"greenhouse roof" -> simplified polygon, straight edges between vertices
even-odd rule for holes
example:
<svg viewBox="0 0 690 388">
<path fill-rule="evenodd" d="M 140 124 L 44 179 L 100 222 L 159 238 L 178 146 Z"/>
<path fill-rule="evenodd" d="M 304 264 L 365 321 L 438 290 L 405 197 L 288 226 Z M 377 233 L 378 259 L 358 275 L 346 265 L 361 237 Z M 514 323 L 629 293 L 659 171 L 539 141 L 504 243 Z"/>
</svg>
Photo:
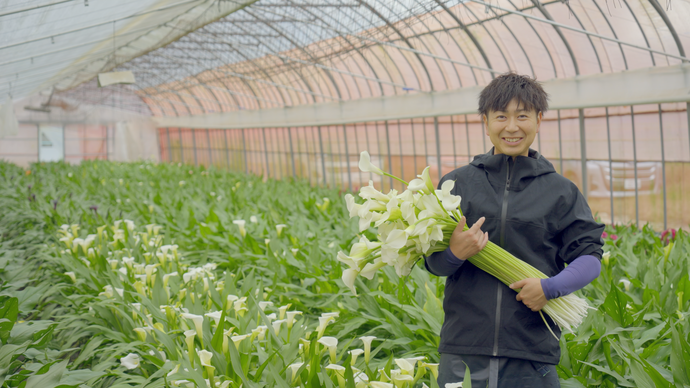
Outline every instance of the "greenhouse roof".
<svg viewBox="0 0 690 388">
<path fill-rule="evenodd" d="M 0 46 L 0 94 L 17 98 L 55 89 L 61 99 L 78 103 L 103 103 L 127 106 L 131 100 L 143 101 L 154 116 L 181 116 L 250 110 L 285 108 L 303 105 L 446 91 L 487 84 L 497 74 L 512 70 L 544 81 L 659 67 L 673 67 L 687 61 L 684 47 L 690 44 L 690 3 L 686 1 L 629 0 L 625 1 L 585 0 L 569 1 L 505 0 L 486 2 L 479 0 L 346 0 L 172 1 L 131 0 L 114 3 L 102 0 L 6 1 L 0 12 L 0 33 L 4 38 Z M 113 70 L 133 72 L 137 83 L 98 88 L 95 77 L 99 73 Z"/>
</svg>

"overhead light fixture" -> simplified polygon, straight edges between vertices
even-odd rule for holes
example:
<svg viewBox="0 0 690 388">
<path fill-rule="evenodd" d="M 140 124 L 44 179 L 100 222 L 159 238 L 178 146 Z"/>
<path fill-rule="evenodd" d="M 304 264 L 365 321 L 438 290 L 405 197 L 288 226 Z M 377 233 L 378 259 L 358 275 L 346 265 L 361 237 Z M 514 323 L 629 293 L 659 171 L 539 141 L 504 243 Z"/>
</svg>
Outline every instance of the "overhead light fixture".
<svg viewBox="0 0 690 388">
<path fill-rule="evenodd" d="M 42 112 L 46 113 L 50 113 L 51 111 L 51 109 L 47 107 L 43 106 L 37 107 L 29 106 L 25 106 L 24 109 L 30 111 Z"/>
<path fill-rule="evenodd" d="M 104 87 L 109 85 L 118 84 L 132 84 L 136 83 L 134 75 L 131 71 L 123 71 L 119 72 L 98 73 L 98 87 Z"/>
</svg>

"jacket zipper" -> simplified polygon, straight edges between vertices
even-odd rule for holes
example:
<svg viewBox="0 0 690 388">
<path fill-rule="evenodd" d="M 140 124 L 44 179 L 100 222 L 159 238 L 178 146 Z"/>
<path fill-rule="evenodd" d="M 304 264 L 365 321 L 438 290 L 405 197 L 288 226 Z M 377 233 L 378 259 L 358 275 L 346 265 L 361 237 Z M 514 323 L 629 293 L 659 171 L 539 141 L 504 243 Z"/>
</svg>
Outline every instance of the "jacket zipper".
<svg viewBox="0 0 690 388">
<path fill-rule="evenodd" d="M 505 242 L 505 228 L 507 215 L 508 197 L 510 182 L 510 160 L 508 160 L 507 167 L 507 171 L 506 184 L 503 198 L 500 225 L 500 246 L 504 248 Z M 494 356 L 498 356 L 498 340 L 500 325 L 501 313 L 502 289 L 500 281 L 497 285 L 497 297 L 495 325 L 493 355 Z"/>
</svg>

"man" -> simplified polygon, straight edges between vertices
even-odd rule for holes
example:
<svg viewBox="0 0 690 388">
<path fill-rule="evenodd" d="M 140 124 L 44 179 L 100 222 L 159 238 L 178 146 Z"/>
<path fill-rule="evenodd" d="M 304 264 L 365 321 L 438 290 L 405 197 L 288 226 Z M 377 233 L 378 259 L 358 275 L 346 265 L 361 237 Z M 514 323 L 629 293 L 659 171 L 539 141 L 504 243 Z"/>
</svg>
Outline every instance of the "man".
<svg viewBox="0 0 690 388">
<path fill-rule="evenodd" d="M 440 276 L 447 276 L 444 303 L 445 319 L 441 330 L 439 386 L 462 381 L 466 364 L 470 369 L 473 387 L 560 387 L 555 365 L 560 360 L 560 346 L 538 313 L 550 299 L 565 295 L 585 286 L 599 275 L 603 226 L 595 222 L 585 199 L 573 183 L 555 172 L 552 164 L 537 152 L 529 148 L 539 131 L 543 114 L 548 108 L 547 95 L 539 83 L 529 77 L 508 73 L 495 78 L 480 94 L 479 107 L 489 137 L 494 147 L 490 152 L 475 157 L 471 163 L 444 176 L 438 186 L 446 180 L 455 180 L 454 194 L 462 197 L 461 208 L 464 215 L 450 240 L 449 249 L 429 256 L 425 264 L 430 273 Z M 524 279 L 509 287 L 465 260 L 484 248 L 488 239 L 545 273 L 550 279 Z M 560 334 L 558 327 L 545 315 L 554 333 Z M 461 231 L 466 223 L 473 226 L 467 231 Z"/>
</svg>

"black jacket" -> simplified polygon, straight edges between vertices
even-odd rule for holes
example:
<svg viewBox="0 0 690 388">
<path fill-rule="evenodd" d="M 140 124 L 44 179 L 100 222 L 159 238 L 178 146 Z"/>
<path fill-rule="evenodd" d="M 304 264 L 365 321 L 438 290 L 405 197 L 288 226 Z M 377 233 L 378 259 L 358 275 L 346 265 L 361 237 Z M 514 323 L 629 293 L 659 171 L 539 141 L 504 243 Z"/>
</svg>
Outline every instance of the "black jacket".
<svg viewBox="0 0 690 388">
<path fill-rule="evenodd" d="M 529 157 L 519 156 L 514 160 L 505 154 L 493 155 L 493 150 L 486 154 L 476 156 L 471 163 L 444 176 L 438 186 L 448 179 L 457 181 L 453 193 L 462 197 L 461 208 L 469 227 L 481 217 L 487 217 L 481 230 L 488 231 L 490 240 L 551 277 L 559 273 L 565 264 L 583 255 L 593 255 L 601 258 L 603 242 L 601 238 L 604 225 L 595 222 L 590 209 L 576 185 L 556 172 L 550 162 L 534 150 L 529 150 Z M 437 252 L 426 259 L 426 268 L 437 276 L 447 276 L 444 303 L 445 319 L 442 327 L 439 353 L 508 357 L 524 359 L 557 365 L 560 358 L 559 342 L 550 333 L 538 312 L 533 312 L 522 303 L 516 300 L 516 292 L 467 261 L 459 268 L 447 265 L 445 252 Z M 545 313 L 545 317 L 556 335 L 561 333 L 555 323 Z"/>
</svg>

